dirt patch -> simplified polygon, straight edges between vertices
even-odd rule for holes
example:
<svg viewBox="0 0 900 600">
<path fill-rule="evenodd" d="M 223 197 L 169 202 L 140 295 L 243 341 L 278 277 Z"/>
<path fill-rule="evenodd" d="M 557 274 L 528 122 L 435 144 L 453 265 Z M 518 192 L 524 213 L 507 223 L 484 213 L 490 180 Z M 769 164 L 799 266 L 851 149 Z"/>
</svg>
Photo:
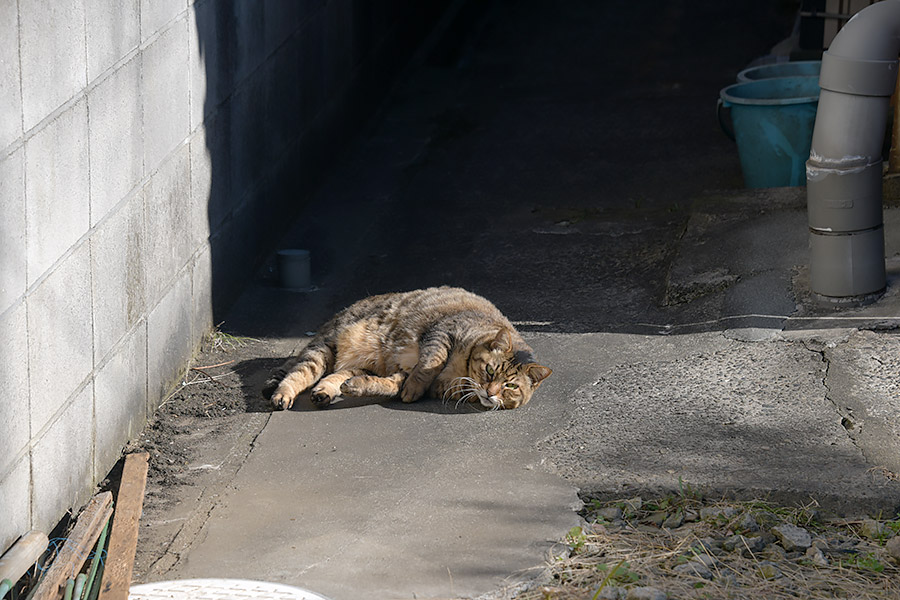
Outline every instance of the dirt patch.
<svg viewBox="0 0 900 600">
<path fill-rule="evenodd" d="M 233 336 L 217 330 L 208 337 L 179 384 L 164 400 L 137 440 L 126 448 L 125 453 L 147 451 L 150 455 L 148 478 L 135 569 L 135 582 L 160 579 L 177 561 L 202 526 L 226 485 L 250 451 L 253 441 L 266 422 L 270 409 L 261 394 L 262 387 L 272 371 L 283 363 L 285 356 L 275 356 L 269 340 Z"/>
</svg>

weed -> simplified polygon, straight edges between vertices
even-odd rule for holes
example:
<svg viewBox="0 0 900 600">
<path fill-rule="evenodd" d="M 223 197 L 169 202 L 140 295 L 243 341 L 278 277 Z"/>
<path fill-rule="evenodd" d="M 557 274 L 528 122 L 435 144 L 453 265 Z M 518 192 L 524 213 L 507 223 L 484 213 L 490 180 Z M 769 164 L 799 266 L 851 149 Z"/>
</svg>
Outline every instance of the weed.
<svg viewBox="0 0 900 600">
<path fill-rule="evenodd" d="M 600 589 L 610 581 L 614 581 L 620 584 L 631 584 L 637 582 L 641 575 L 629 569 L 629 563 L 623 559 L 617 564 L 611 568 L 612 563 L 601 563 L 595 568 L 599 571 L 606 574 Z"/>
<path fill-rule="evenodd" d="M 215 326 L 208 335 L 207 342 L 210 349 L 219 351 L 228 352 L 245 346 L 253 342 L 260 342 L 255 338 L 232 335 L 221 330 L 222 322 Z"/>
<path fill-rule="evenodd" d="M 866 554 L 840 560 L 840 566 L 847 568 L 853 568 L 874 573 L 882 573 L 885 569 L 885 565 L 872 553 L 866 553 Z"/>
<path fill-rule="evenodd" d="M 569 530 L 566 536 L 566 540 L 572 552 L 576 553 L 584 547 L 587 541 L 587 536 L 581 527 L 575 526 Z"/>
</svg>

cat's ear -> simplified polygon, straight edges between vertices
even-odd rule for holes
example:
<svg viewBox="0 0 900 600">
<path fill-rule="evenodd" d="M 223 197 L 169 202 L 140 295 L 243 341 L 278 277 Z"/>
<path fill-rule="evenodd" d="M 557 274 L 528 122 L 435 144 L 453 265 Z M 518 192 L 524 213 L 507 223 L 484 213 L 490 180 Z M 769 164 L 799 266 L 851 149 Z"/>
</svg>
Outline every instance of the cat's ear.
<svg viewBox="0 0 900 600">
<path fill-rule="evenodd" d="M 533 385 L 535 388 L 552 373 L 551 369 L 536 363 L 532 363 L 525 366 L 526 373 L 531 380 Z"/>
<path fill-rule="evenodd" d="M 498 350 L 507 353 L 512 350 L 512 340 L 510 332 L 506 327 L 500 329 L 493 340 L 487 345 L 491 351 Z"/>
</svg>

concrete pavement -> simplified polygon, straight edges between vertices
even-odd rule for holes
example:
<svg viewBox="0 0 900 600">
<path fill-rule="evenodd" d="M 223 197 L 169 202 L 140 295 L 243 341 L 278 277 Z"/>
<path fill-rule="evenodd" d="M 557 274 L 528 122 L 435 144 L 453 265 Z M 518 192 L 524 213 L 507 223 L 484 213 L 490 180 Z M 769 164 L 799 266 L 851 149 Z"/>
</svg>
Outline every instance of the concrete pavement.
<svg viewBox="0 0 900 600">
<path fill-rule="evenodd" d="M 864 309 L 825 313 L 810 303 L 805 290 L 806 226 L 803 189 L 743 190 L 735 150 L 711 117 L 716 95 L 746 63 L 783 37 L 789 22 L 756 3 L 669 3 L 657 13 L 584 1 L 551 6 L 540 2 L 496 2 L 454 49 L 451 67 L 424 61 L 411 69 L 382 115 L 346 154 L 280 247 L 310 248 L 317 291 L 301 294 L 278 289 L 268 263 L 226 320 L 228 332 L 264 339 L 286 357 L 332 312 L 367 294 L 439 284 L 463 285 L 492 299 L 518 326 L 553 373 L 526 408 L 494 413 L 452 408 L 432 399 L 410 405 L 348 401 L 318 412 L 302 399 L 292 411 L 249 416 L 240 459 L 202 494 L 168 559 L 144 578 L 243 577 L 293 584 L 342 599 L 478 597 L 535 577 L 577 519 L 578 491 L 612 497 L 676 489 L 680 481 L 710 492 L 806 503 L 812 498 L 837 511 L 895 510 L 900 503 L 897 374 L 900 369 L 900 300 L 894 278 L 884 300 Z M 887 209 L 888 257 L 900 251 L 900 212 Z M 261 384 L 267 373 L 248 374 Z"/>
</svg>

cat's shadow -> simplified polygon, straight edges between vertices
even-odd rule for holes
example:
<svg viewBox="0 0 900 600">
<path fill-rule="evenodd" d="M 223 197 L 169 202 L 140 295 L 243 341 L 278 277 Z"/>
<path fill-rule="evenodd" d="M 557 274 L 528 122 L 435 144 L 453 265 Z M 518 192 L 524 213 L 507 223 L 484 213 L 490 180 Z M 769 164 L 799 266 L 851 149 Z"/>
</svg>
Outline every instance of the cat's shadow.
<svg viewBox="0 0 900 600">
<path fill-rule="evenodd" d="M 412 403 L 404 403 L 398 399 L 370 398 L 338 398 L 331 405 L 324 409 L 316 408 L 310 400 L 310 395 L 308 391 L 296 398 L 292 406 L 289 410 L 293 412 L 310 412 L 322 410 L 342 410 L 374 405 L 379 405 L 392 410 L 426 412 L 438 414 L 450 414 L 469 415 L 486 412 L 486 409 L 477 404 L 448 402 L 433 398 L 424 398 Z M 287 358 L 252 358 L 240 362 L 233 368 L 241 380 L 241 392 L 244 398 L 246 412 L 274 412 L 269 398 L 275 387 L 269 383 L 272 374 L 286 362 Z"/>
</svg>

